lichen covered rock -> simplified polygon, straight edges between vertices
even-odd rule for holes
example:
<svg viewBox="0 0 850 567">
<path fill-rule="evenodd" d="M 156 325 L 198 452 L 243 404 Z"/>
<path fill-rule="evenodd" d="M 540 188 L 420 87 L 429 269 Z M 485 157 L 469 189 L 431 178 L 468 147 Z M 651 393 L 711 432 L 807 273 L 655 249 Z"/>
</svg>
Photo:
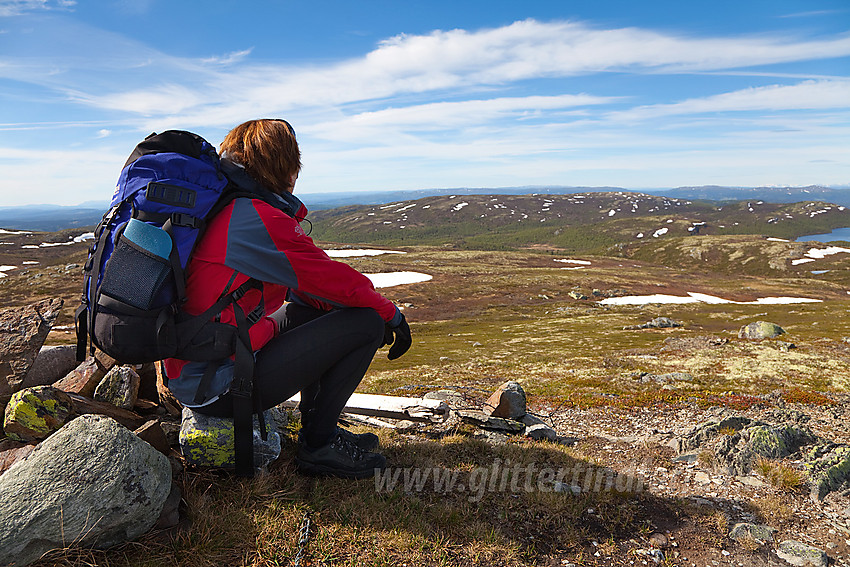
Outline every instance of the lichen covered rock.
<svg viewBox="0 0 850 567">
<path fill-rule="evenodd" d="M 762 321 L 757 321 L 742 327 L 738 334 L 739 338 L 758 340 L 770 338 L 775 338 L 775 337 L 785 333 L 785 331 L 778 325 L 770 322 Z"/>
<path fill-rule="evenodd" d="M 184 408 L 179 438 L 181 451 L 190 465 L 230 468 L 235 467 L 233 419 L 212 417 Z M 281 439 L 271 412 L 266 411 L 264 415 L 268 431 L 267 440 L 263 441 L 261 437 L 258 418 L 254 415 L 253 448 L 254 467 L 259 468 L 265 467 L 279 457 L 281 450 Z"/>
<path fill-rule="evenodd" d="M 94 392 L 94 400 L 103 401 L 124 409 L 132 409 L 137 400 L 140 383 L 140 377 L 133 367 L 129 366 L 116 366 L 109 371 L 100 382 Z"/>
<path fill-rule="evenodd" d="M 43 440 L 63 426 L 67 422 L 72 410 L 72 403 L 67 394 L 50 386 L 39 386 L 32 388 L 28 388 L 15 393 L 10 400 L 5 410 L 4 421 L 4 429 L 8 437 L 17 441 L 30 442 Z"/>
<path fill-rule="evenodd" d="M 828 563 L 828 555 L 822 550 L 794 540 L 787 540 L 780 543 L 776 550 L 777 555 L 790 564 L 801 567 L 807 566 L 812 567 L 827 567 Z"/>
<path fill-rule="evenodd" d="M 850 489 L 850 446 L 833 446 L 817 447 L 810 453 L 811 461 L 806 465 L 811 479 L 811 496 L 813 500 L 822 500 L 829 492 Z"/>
</svg>

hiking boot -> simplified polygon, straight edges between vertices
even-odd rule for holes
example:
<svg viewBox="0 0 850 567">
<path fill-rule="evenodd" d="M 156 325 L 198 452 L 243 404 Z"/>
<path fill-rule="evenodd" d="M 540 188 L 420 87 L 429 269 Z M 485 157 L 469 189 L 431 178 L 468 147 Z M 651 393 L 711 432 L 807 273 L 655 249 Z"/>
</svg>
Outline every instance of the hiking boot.
<svg viewBox="0 0 850 567">
<path fill-rule="evenodd" d="M 375 453 L 361 450 L 356 443 L 348 438 L 342 432 L 337 432 L 328 444 L 318 448 L 313 448 L 303 442 L 299 443 L 299 448 L 296 458 L 297 467 L 300 472 L 315 475 L 359 479 L 372 476 L 376 469 L 383 469 L 386 465 L 385 456 Z"/>
<path fill-rule="evenodd" d="M 368 452 L 373 451 L 379 447 L 379 437 L 373 433 L 355 433 L 337 426 L 336 432 L 356 444 L 359 449 Z M 303 428 L 298 433 L 298 443 L 304 443 Z"/>
</svg>

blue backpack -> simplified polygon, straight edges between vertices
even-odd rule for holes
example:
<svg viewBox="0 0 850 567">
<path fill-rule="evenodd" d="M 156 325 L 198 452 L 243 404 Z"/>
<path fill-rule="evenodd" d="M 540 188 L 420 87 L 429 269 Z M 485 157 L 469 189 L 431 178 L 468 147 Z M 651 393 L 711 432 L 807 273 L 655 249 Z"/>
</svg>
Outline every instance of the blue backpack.
<svg viewBox="0 0 850 567">
<path fill-rule="evenodd" d="M 123 168 L 109 209 L 97 226 L 84 270 L 83 297 L 75 314 L 78 360 L 84 360 L 88 343 L 93 354 L 95 346 L 121 363 L 140 364 L 170 358 L 210 362 L 194 399 L 198 405 L 204 403 L 218 363 L 234 355 L 234 379 L 229 390 L 234 402 L 234 419 L 237 475 L 251 476 L 253 469 L 251 416 L 258 402 L 253 391 L 253 355 L 247 330 L 264 315 L 263 303 L 247 315 L 236 302 L 250 289 L 262 289 L 262 283 L 252 278 L 233 290 L 226 290 L 214 305 L 200 315 L 190 315 L 181 309 L 186 300 L 185 269 L 197 242 L 203 234 L 208 220 L 234 199 L 242 197 L 259 198 L 293 216 L 291 205 L 253 181 L 241 167 L 219 157 L 214 147 L 198 135 L 183 131 L 172 130 L 150 135 L 135 148 Z M 237 326 L 216 322 L 214 318 L 232 304 Z M 261 420 L 263 440 L 267 432 Z"/>
</svg>

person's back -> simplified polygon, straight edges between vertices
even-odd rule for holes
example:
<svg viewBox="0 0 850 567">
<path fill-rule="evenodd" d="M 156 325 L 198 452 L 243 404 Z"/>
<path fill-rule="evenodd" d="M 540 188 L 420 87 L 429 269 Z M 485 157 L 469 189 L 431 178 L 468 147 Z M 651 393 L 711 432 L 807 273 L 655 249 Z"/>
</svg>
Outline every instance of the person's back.
<svg viewBox="0 0 850 567">
<path fill-rule="evenodd" d="M 261 200 L 247 197 L 234 200 L 211 220 L 187 267 L 187 311 L 196 315 L 247 281 L 260 283 L 220 315 L 221 322 L 235 325 L 242 316 L 250 320 L 250 344 L 255 353 L 254 377 L 255 411 L 272 407 L 301 391 L 302 429 L 297 463 L 303 472 L 352 477 L 368 476 L 386 463 L 382 456 L 368 451 L 377 447 L 377 437 L 371 434 L 355 435 L 337 427 L 338 416 L 365 373 L 378 347 L 394 341 L 389 358 L 398 358 L 411 346 L 410 330 L 401 312 L 388 300 L 376 292 L 370 280 L 346 264 L 331 259 L 300 229 L 306 210 L 292 194 L 300 168 L 300 154 L 292 127 L 282 120 L 259 120 L 244 123 L 230 132 L 221 145 L 222 154 L 235 176 L 244 176 L 278 196 L 287 206 L 276 208 Z M 211 362 L 166 360 L 169 386 L 181 402 L 201 413 L 224 417 L 233 416 L 235 399 L 229 385 L 233 377 L 233 361 Z"/>
</svg>

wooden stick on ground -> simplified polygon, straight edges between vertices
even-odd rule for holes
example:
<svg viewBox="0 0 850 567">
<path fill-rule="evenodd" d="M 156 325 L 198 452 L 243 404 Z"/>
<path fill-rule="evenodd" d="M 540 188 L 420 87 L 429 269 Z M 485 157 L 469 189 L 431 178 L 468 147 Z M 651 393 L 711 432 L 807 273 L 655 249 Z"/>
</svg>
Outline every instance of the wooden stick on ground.
<svg viewBox="0 0 850 567">
<path fill-rule="evenodd" d="M 343 411 L 347 413 L 395 419 L 404 419 L 423 422 L 441 422 L 448 419 L 450 408 L 444 401 L 426 399 L 355 393 L 349 399 Z M 280 405 L 289 408 L 296 408 L 300 400 L 300 392 Z"/>
</svg>

